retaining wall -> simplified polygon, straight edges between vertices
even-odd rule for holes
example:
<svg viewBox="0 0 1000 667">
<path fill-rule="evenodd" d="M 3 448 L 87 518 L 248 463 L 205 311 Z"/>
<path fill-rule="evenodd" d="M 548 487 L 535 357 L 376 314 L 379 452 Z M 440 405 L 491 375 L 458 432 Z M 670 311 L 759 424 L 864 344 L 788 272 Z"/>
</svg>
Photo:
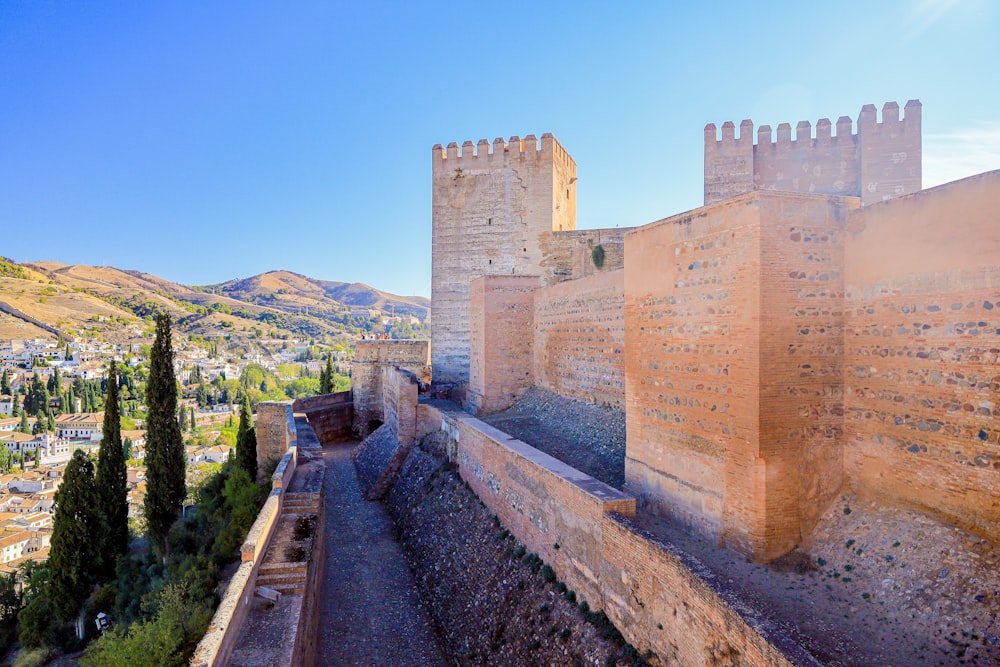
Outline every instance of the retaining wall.
<svg viewBox="0 0 1000 667">
<path fill-rule="evenodd" d="M 695 560 L 633 526 L 629 518 L 635 511 L 635 499 L 592 478 L 465 413 L 449 412 L 424 404 L 426 420 L 439 416 L 442 430 L 450 435 L 449 455 L 458 464 L 460 475 L 499 519 L 529 550 L 537 553 L 556 570 L 558 577 L 596 608 L 604 609 L 628 641 L 642 651 L 651 650 L 670 664 L 672 660 L 685 665 L 718 665 L 734 659 L 758 667 L 820 664 L 751 609 L 747 609 Z"/>
</svg>

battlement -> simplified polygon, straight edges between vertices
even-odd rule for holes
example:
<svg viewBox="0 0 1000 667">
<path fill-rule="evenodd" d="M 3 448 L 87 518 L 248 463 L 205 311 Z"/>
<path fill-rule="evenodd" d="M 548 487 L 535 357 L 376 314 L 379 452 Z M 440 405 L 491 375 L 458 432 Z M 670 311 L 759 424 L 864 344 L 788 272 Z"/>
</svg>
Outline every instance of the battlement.
<svg viewBox="0 0 1000 667">
<path fill-rule="evenodd" d="M 446 147 L 436 143 L 432 148 L 433 168 L 480 168 L 503 165 L 505 160 L 538 157 L 549 159 L 558 164 L 571 165 L 575 168 L 575 163 L 570 155 L 559 143 L 551 133 L 543 133 L 540 142 L 534 134 L 529 134 L 522 138 L 516 135 L 511 136 L 508 141 L 499 136 L 491 142 L 484 138 L 474 143 L 468 140 L 463 142 L 460 147 L 457 142 L 450 142 Z"/>
<path fill-rule="evenodd" d="M 889 101 L 883 105 L 880 122 L 875 105 L 864 105 L 859 114 L 856 134 L 851 117 L 840 116 L 834 126 L 828 117 L 817 120 L 814 135 L 812 123 L 804 120 L 796 123 L 794 140 L 790 123 L 780 123 L 774 133 L 769 125 L 762 125 L 757 131 L 756 144 L 753 137 L 754 122 L 746 118 L 740 124 L 738 137 L 733 121 L 723 123 L 720 136 L 715 123 L 705 125 L 705 204 L 757 189 L 768 189 L 859 196 L 865 204 L 918 191 L 920 187 L 921 102 L 911 99 L 905 106 L 905 116 L 901 118 L 898 103 Z"/>
</svg>

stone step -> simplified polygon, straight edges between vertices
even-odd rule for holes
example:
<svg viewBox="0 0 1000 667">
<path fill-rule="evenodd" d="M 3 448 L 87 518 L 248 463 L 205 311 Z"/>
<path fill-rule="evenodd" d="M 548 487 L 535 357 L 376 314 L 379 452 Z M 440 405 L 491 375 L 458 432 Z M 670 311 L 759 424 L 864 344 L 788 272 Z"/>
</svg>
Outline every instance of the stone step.
<svg viewBox="0 0 1000 667">
<path fill-rule="evenodd" d="M 265 587 L 279 592 L 284 595 L 303 595 L 305 591 L 305 582 L 290 584 L 292 583 L 271 584 L 265 585 Z"/>
<path fill-rule="evenodd" d="M 262 565 L 259 570 L 258 577 L 266 575 L 279 574 L 306 573 L 308 564 L 299 562 L 279 562 L 277 563 L 266 563 Z"/>
<path fill-rule="evenodd" d="M 280 573 L 260 575 L 257 578 L 256 585 L 281 590 L 281 586 L 304 586 L 306 579 L 305 573 L 295 572 L 291 573 Z"/>
</svg>

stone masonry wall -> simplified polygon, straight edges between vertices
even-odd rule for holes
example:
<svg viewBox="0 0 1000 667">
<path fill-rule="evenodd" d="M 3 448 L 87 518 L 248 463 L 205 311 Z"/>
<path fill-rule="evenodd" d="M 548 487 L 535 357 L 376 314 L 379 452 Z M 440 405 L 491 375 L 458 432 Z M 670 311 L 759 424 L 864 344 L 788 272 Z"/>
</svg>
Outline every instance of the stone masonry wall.
<svg viewBox="0 0 1000 667">
<path fill-rule="evenodd" d="M 411 372 L 392 367 L 382 367 L 383 406 L 384 422 L 400 444 L 409 445 L 415 441 L 417 428 L 417 415 L 418 381 L 415 375 Z"/>
<path fill-rule="evenodd" d="M 462 387 L 469 381 L 469 284 L 472 279 L 485 275 L 521 276 L 538 274 L 542 259 L 541 233 L 575 229 L 575 162 L 550 134 L 544 134 L 540 144 L 534 135 L 494 141 L 465 142 L 460 150 L 456 143 L 449 144 L 446 150 L 437 144 L 432 151 L 433 200 L 432 217 L 432 352 L 435 384 Z"/>
<path fill-rule="evenodd" d="M 624 265 L 624 236 L 633 228 L 611 228 L 568 231 L 546 232 L 540 235 L 543 257 L 539 272 L 545 285 L 549 285 L 569 280 L 575 280 L 589 276 L 621 269 Z M 599 267 L 595 264 L 594 251 L 599 245 L 603 253 L 603 264 Z"/>
<path fill-rule="evenodd" d="M 534 292 L 539 284 L 538 276 L 482 276 L 473 280 L 470 289 L 469 313 L 470 347 L 469 379 L 466 408 L 476 414 L 487 414 L 504 410 L 511 405 L 533 384 Z"/>
<path fill-rule="evenodd" d="M 842 382 L 841 375 L 843 310 L 840 302 L 843 257 L 841 228 L 847 208 L 858 205 L 856 199 L 756 192 L 641 228 L 626 238 L 627 265 L 625 270 L 627 401 L 626 487 L 653 509 L 679 518 L 708 536 L 763 561 L 788 552 L 808 531 L 841 485 Z"/>
<path fill-rule="evenodd" d="M 851 483 L 864 493 L 909 506 L 1000 540 L 1000 272 L 1000 171 L 994 171 L 850 213 L 848 228 L 845 282 L 848 317 L 845 345 L 847 432 L 845 464 Z"/>
<path fill-rule="evenodd" d="M 291 402 L 262 402 L 258 404 L 255 423 L 257 442 L 257 458 L 259 471 L 265 467 L 268 461 L 277 461 L 283 456 L 290 446 L 296 442 L 296 429 Z"/>
<path fill-rule="evenodd" d="M 383 421 L 382 390 L 383 367 L 406 369 L 422 379 L 428 375 L 430 356 L 430 342 L 425 340 L 363 340 L 356 343 L 351 368 L 352 391 L 354 406 L 354 430 L 356 434 L 363 437 L 369 433 L 368 425 L 373 420 Z"/>
<path fill-rule="evenodd" d="M 921 190 L 921 105 L 917 99 L 906 103 L 905 118 L 899 118 L 899 107 L 894 101 L 883 105 L 881 122 L 877 122 L 875 106 L 869 104 L 863 107 L 858 118 L 857 134 L 852 134 L 852 120 L 844 115 L 837 120 L 835 135 L 829 118 L 818 120 L 814 137 L 808 120 L 797 123 L 795 141 L 791 137 L 791 124 L 781 123 L 777 128 L 776 140 L 772 142 L 772 129 L 765 124 L 758 129 L 756 146 L 753 139 L 753 122 L 748 120 L 741 121 L 739 137 L 735 136 L 735 125 L 731 122 L 723 123 L 721 141 L 713 123 L 705 127 L 705 170 L 704 189 L 706 205 L 754 190 L 774 190 L 861 197 L 863 206 Z"/>
<path fill-rule="evenodd" d="M 560 283 L 537 290 L 534 296 L 534 383 L 561 395 L 597 404 L 603 404 L 623 409 L 625 396 L 624 351 L 624 270 L 596 274 L 586 278 Z"/>
</svg>

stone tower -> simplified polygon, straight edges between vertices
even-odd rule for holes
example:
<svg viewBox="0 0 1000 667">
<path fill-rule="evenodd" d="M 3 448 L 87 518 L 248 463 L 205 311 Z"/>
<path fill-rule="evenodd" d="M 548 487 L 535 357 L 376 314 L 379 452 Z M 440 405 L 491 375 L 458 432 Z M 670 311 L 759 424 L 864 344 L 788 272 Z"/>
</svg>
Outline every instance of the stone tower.
<svg viewBox="0 0 1000 667">
<path fill-rule="evenodd" d="M 454 141 L 445 149 L 436 144 L 432 150 L 433 195 L 432 210 L 432 348 L 433 383 L 440 389 L 455 388 L 462 395 L 469 377 L 469 308 L 470 280 L 485 275 L 539 275 L 542 255 L 539 239 L 540 233 L 575 229 L 576 207 L 575 201 L 576 163 L 551 134 L 545 133 L 540 144 L 534 135 L 493 140 L 492 145 L 484 138 L 475 145 L 467 140 L 460 149 Z"/>
<path fill-rule="evenodd" d="M 772 190 L 861 197 L 863 206 L 921 190 L 921 103 L 911 99 L 905 106 L 905 118 L 900 118 L 898 103 L 888 102 L 882 108 L 882 122 L 877 122 L 875 105 L 865 105 L 859 115 L 856 135 L 852 131 L 852 120 L 844 115 L 837 120 L 835 134 L 829 118 L 817 121 L 814 138 L 809 121 L 797 122 L 793 141 L 791 124 L 779 123 L 775 142 L 769 125 L 760 126 L 754 145 L 752 120 L 743 120 L 740 125 L 740 137 L 735 136 L 735 125 L 730 120 L 723 124 L 721 141 L 714 123 L 705 126 L 705 158 L 704 201 L 706 205 L 755 190 Z"/>
</svg>

